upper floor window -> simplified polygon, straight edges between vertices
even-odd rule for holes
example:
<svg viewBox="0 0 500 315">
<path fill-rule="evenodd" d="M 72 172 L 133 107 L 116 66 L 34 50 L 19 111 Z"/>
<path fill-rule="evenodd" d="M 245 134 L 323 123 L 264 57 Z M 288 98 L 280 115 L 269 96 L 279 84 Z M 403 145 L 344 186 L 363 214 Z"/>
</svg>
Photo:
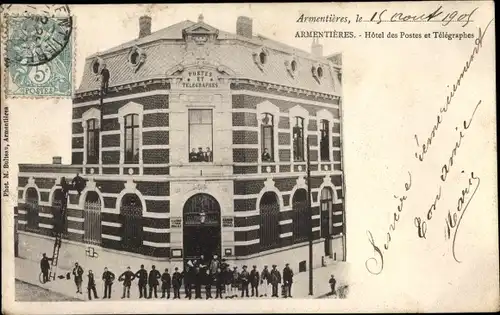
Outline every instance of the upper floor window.
<svg viewBox="0 0 500 315">
<path fill-rule="evenodd" d="M 272 114 L 268 113 L 263 113 L 261 116 L 261 134 L 262 138 L 261 145 L 262 154 L 261 159 L 262 157 L 262 162 L 270 162 L 275 160 L 273 155 L 274 149 L 274 118 Z"/>
<path fill-rule="evenodd" d="M 324 161 L 329 161 L 330 159 L 329 145 L 330 141 L 329 142 L 330 137 L 329 128 L 329 121 L 327 120 L 321 120 L 320 131 L 320 152 L 321 160 Z"/>
<path fill-rule="evenodd" d="M 213 117 L 211 109 L 189 109 L 189 149 L 190 147 L 189 158 L 190 162 L 213 162 Z"/>
<path fill-rule="evenodd" d="M 303 161 L 304 159 L 304 118 L 296 116 L 294 119 L 295 120 L 293 128 L 293 153 L 294 161 Z"/>
<path fill-rule="evenodd" d="M 139 115 L 135 114 L 129 114 L 124 117 L 125 124 L 124 129 L 125 127 L 124 140 L 124 163 L 128 164 L 137 163 L 139 162 L 139 139 L 140 135 L 139 130 Z"/>
<path fill-rule="evenodd" d="M 86 137 L 87 142 L 86 146 L 87 152 L 87 164 L 97 164 L 99 160 L 99 130 L 98 123 L 97 119 L 93 118 L 87 120 L 87 139 Z"/>
</svg>

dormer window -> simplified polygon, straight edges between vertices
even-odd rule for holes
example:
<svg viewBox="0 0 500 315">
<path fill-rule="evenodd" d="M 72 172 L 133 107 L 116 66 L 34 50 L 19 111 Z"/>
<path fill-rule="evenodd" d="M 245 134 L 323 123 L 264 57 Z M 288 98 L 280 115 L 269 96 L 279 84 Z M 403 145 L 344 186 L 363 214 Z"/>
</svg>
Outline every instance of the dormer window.
<svg viewBox="0 0 500 315">
<path fill-rule="evenodd" d="M 258 69 L 263 70 L 264 65 L 267 63 L 269 54 L 268 50 L 265 48 L 263 48 L 256 51 L 253 53 L 253 57 L 255 64 L 260 68 Z"/>
<path fill-rule="evenodd" d="M 130 65 L 134 71 L 137 71 L 140 67 L 145 61 L 146 57 L 146 55 L 143 49 L 138 47 L 133 47 L 130 51 L 128 55 L 129 66 Z"/>
<path fill-rule="evenodd" d="M 317 65 L 313 65 L 311 71 L 312 69 L 312 74 L 315 79 L 319 82 L 320 82 L 323 77 L 324 73 L 324 71 L 322 65 L 318 64 Z"/>
<path fill-rule="evenodd" d="M 135 53 L 134 51 L 130 57 L 130 60 L 131 64 L 136 65 L 139 61 L 139 55 L 135 50 Z"/>
<path fill-rule="evenodd" d="M 96 58 L 92 61 L 91 66 L 91 70 L 94 75 L 99 75 L 100 73 L 101 66 L 103 63 L 101 58 Z"/>
<path fill-rule="evenodd" d="M 267 61 L 267 55 L 263 52 L 262 52 L 259 54 L 260 62 L 263 66 Z"/>
<path fill-rule="evenodd" d="M 297 61 L 295 57 L 292 57 L 292 58 L 284 62 L 287 70 L 289 74 L 293 77 L 297 74 L 297 70 L 298 66 Z"/>
</svg>

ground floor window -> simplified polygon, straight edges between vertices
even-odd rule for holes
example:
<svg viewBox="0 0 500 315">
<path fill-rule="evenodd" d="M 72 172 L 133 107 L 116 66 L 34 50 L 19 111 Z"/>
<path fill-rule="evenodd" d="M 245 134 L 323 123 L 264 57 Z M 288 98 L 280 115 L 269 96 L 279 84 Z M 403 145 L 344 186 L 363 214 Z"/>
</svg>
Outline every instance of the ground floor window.
<svg viewBox="0 0 500 315">
<path fill-rule="evenodd" d="M 54 226 L 54 233 L 62 233 L 63 236 L 67 236 L 68 223 L 67 220 L 67 211 L 63 211 L 63 205 L 65 204 L 66 200 L 65 201 L 66 196 L 61 189 L 57 189 L 54 193 L 52 204 L 52 210 Z"/>
<path fill-rule="evenodd" d="M 98 194 L 94 190 L 87 193 L 84 205 L 84 242 L 89 244 L 100 245 L 101 243 L 101 202 Z"/>
<path fill-rule="evenodd" d="M 26 205 L 25 203 L 27 214 L 27 229 L 30 230 L 38 230 L 39 216 L 39 203 L 38 194 L 35 188 L 28 188 L 26 192 Z"/>
<path fill-rule="evenodd" d="M 280 235 L 279 214 L 280 207 L 279 205 L 278 196 L 273 192 L 265 192 L 260 201 L 259 207 L 260 211 L 260 247 L 261 251 L 271 249 L 279 246 Z"/>
<path fill-rule="evenodd" d="M 311 217 L 310 212 L 307 205 L 307 191 L 304 189 L 298 189 L 293 196 L 292 202 L 293 216 L 293 239 L 294 243 L 302 242 L 308 239 L 309 233 L 310 223 Z"/>
<path fill-rule="evenodd" d="M 136 194 L 125 194 L 122 199 L 120 207 L 121 229 L 122 248 L 123 248 L 129 251 L 136 251 L 142 247 L 143 232 L 142 227 L 142 204 L 139 198 Z"/>
<path fill-rule="evenodd" d="M 321 222 L 321 237 L 325 238 L 330 236 L 332 232 L 332 222 L 331 218 L 332 214 L 333 198 L 332 188 L 326 187 L 321 190 L 320 208 Z"/>
</svg>

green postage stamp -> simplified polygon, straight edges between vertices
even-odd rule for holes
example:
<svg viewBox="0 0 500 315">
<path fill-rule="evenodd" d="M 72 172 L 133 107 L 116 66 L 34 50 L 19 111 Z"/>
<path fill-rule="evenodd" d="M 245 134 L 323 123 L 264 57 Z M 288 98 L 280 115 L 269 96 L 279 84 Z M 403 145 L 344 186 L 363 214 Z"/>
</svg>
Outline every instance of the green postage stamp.
<svg viewBox="0 0 500 315">
<path fill-rule="evenodd" d="M 6 97 L 71 97 L 73 89 L 72 79 L 73 73 L 73 25 L 72 16 L 68 16 L 32 15 L 5 15 L 6 31 L 5 71 Z"/>
</svg>

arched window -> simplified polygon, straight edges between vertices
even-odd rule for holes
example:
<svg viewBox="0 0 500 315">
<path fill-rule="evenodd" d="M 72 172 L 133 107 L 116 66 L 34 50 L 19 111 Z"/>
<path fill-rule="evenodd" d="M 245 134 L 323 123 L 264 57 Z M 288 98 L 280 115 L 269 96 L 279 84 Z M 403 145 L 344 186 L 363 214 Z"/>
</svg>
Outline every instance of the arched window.
<svg viewBox="0 0 500 315">
<path fill-rule="evenodd" d="M 100 198 L 97 192 L 93 191 L 89 191 L 86 196 L 84 206 L 84 210 L 83 214 L 84 218 L 84 242 L 90 244 L 101 245 L 101 203 Z"/>
<path fill-rule="evenodd" d="M 293 153 L 294 161 L 304 161 L 304 118 L 297 116 L 296 116 L 294 120 L 293 133 Z"/>
<path fill-rule="evenodd" d="M 261 251 L 270 249 L 278 247 L 280 238 L 279 214 L 280 208 L 278 197 L 275 192 L 267 192 L 262 195 L 259 205 L 260 215 L 260 249 Z"/>
<path fill-rule="evenodd" d="M 303 189 L 299 189 L 294 193 L 292 201 L 292 207 L 294 216 L 293 219 L 293 239 L 294 243 L 302 242 L 308 239 L 310 226 L 311 215 L 307 205 L 307 190 Z"/>
<path fill-rule="evenodd" d="M 124 117 L 125 124 L 124 129 L 125 129 L 124 140 L 124 163 L 129 164 L 134 164 L 139 162 L 139 139 L 140 135 L 139 130 L 139 114 L 129 114 Z"/>
<path fill-rule="evenodd" d="M 99 135 L 98 120 L 93 118 L 87 120 L 87 136 L 86 138 L 87 142 L 86 146 L 87 152 L 87 164 L 98 164 L 99 160 Z"/>
<path fill-rule="evenodd" d="M 262 139 L 261 142 L 262 162 L 269 162 L 274 161 L 274 118 L 272 114 L 268 113 L 262 113 L 261 116 L 261 135 Z"/>
<path fill-rule="evenodd" d="M 63 205 L 65 201 L 65 196 L 61 188 L 54 191 L 52 203 L 52 211 L 54 223 L 54 233 L 62 233 L 63 236 L 67 236 L 67 231 L 68 227 L 67 220 L 67 212 L 63 214 Z"/>
<path fill-rule="evenodd" d="M 39 212 L 39 203 L 38 194 L 35 188 L 31 187 L 26 190 L 26 203 L 25 203 L 27 214 L 27 230 L 36 231 L 38 230 Z"/>
<path fill-rule="evenodd" d="M 139 251 L 142 246 L 143 232 L 141 221 L 142 221 L 142 204 L 140 198 L 135 194 L 130 193 L 123 196 L 120 207 L 121 229 L 122 247 L 129 251 Z"/>
<path fill-rule="evenodd" d="M 321 125 L 320 126 L 320 149 L 321 161 L 329 161 L 330 159 L 330 147 L 329 143 L 330 143 L 329 121 L 324 119 L 320 121 Z"/>
<path fill-rule="evenodd" d="M 321 237 L 325 238 L 332 234 L 332 219 L 333 197 L 333 193 L 331 187 L 326 187 L 321 190 L 320 204 L 321 218 Z"/>
</svg>

